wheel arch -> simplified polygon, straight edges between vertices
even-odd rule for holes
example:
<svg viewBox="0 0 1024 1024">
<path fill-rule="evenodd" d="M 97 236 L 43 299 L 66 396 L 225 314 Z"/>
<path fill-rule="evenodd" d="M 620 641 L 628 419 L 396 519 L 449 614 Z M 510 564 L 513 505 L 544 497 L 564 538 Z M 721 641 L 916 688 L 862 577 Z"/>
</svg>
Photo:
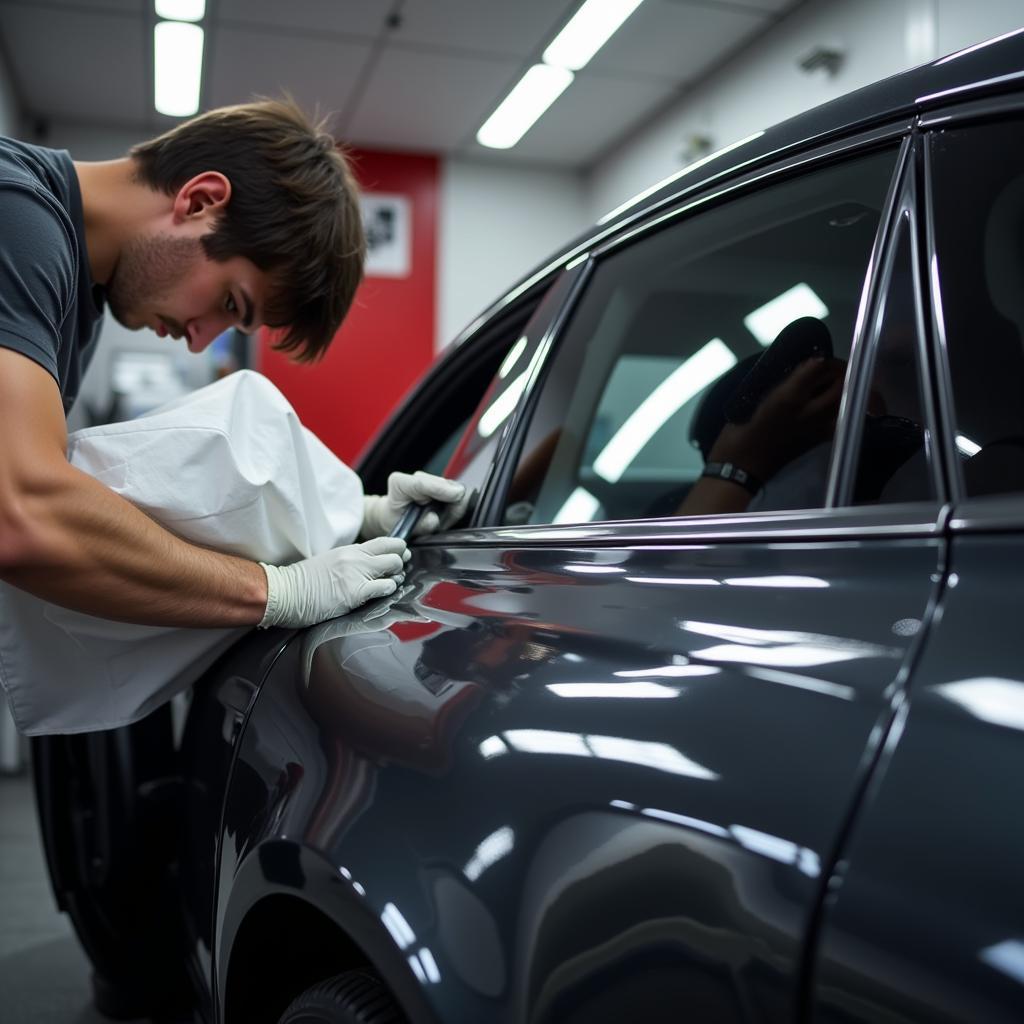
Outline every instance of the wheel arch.
<svg viewBox="0 0 1024 1024">
<path fill-rule="evenodd" d="M 317 852 L 287 839 L 267 840 L 247 855 L 235 876 L 219 928 L 217 973 L 221 1024 L 275 1024 L 289 1003 L 309 986 L 348 969 L 369 968 L 375 971 L 403 1008 L 411 1024 L 435 1024 L 437 1019 L 410 967 L 383 924 L 351 884 Z"/>
</svg>

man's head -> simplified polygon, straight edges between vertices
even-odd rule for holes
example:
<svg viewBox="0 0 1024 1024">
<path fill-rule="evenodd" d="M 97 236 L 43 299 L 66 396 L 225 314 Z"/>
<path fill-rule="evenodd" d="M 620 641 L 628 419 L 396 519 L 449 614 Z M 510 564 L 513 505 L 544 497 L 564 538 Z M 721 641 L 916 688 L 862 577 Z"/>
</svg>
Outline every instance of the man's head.
<svg viewBox="0 0 1024 1024">
<path fill-rule="evenodd" d="M 365 247 L 357 189 L 347 162 L 330 135 L 313 125 L 291 101 L 264 101 L 210 111 L 130 150 L 137 182 L 172 199 L 171 213 L 160 227 L 140 233 L 124 245 L 106 292 L 114 316 L 131 327 L 147 326 L 187 338 L 197 352 L 225 328 L 236 325 L 244 329 L 261 324 L 288 328 L 277 346 L 304 361 L 320 357 L 347 313 L 362 275 Z"/>
</svg>

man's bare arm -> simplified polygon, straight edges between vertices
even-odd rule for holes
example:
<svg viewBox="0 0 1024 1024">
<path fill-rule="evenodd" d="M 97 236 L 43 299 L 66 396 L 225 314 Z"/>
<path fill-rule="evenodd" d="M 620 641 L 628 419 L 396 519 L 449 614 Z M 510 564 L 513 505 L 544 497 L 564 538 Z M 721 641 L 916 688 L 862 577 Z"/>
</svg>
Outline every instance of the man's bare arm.
<svg viewBox="0 0 1024 1024">
<path fill-rule="evenodd" d="M 201 548 L 177 538 L 118 495 L 67 462 L 64 412 L 56 382 L 41 366 L 17 352 L 0 347 L 0 579 L 56 604 L 111 619 L 156 625 L 215 627 L 255 625 L 262 619 L 267 601 L 266 575 L 258 563 Z"/>
</svg>

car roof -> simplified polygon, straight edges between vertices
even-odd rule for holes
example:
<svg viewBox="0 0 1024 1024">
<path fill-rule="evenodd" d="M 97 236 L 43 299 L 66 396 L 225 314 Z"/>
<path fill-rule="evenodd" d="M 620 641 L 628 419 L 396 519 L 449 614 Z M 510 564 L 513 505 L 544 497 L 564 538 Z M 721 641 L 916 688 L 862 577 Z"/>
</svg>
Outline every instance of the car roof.
<svg viewBox="0 0 1024 1024">
<path fill-rule="evenodd" d="M 696 193 L 715 180 L 793 152 L 888 122 L 991 92 L 1012 91 L 1024 86 L 1024 28 L 977 44 L 857 90 L 735 142 L 645 190 L 605 216 L 559 252 L 521 279 L 511 290 L 464 329 L 449 348 L 455 348 L 489 318 L 600 239 L 605 238 L 687 193 Z"/>
</svg>

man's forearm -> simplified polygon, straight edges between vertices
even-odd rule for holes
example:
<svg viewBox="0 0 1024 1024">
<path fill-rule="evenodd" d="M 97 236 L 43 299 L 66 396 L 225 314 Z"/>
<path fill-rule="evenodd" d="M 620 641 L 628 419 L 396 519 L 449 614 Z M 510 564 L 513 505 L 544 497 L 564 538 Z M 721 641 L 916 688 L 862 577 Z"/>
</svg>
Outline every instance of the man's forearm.
<svg viewBox="0 0 1024 1024">
<path fill-rule="evenodd" d="M 178 538 L 101 483 L 69 465 L 65 470 L 22 492 L 18 500 L 16 556 L 0 566 L 0 579 L 54 603 L 104 618 L 150 625 L 216 627 L 255 625 L 262 619 L 267 602 L 266 575 L 258 563 L 198 547 Z"/>
</svg>

